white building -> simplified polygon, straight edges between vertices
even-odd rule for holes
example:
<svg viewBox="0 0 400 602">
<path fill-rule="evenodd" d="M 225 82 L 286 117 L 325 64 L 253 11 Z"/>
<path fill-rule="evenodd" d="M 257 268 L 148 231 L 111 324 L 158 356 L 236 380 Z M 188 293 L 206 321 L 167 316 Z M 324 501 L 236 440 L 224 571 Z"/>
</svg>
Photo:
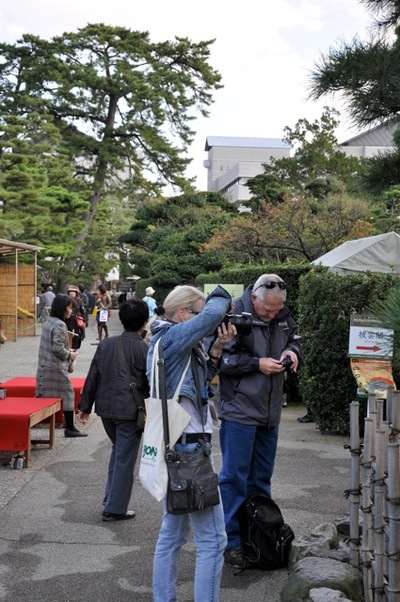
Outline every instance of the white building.
<svg viewBox="0 0 400 602">
<path fill-rule="evenodd" d="M 231 137 L 209 136 L 206 140 L 205 149 L 208 153 L 208 157 L 204 164 L 208 171 L 207 190 L 219 192 L 232 202 L 246 201 L 251 198 L 250 192 L 246 185 L 248 180 L 263 172 L 263 164 L 271 162 L 271 158 L 280 159 L 286 157 L 290 157 L 291 145 L 283 140 L 272 138 Z M 396 120 L 390 120 L 385 123 L 360 134 L 340 144 L 340 150 L 349 156 L 364 157 L 371 157 L 379 153 L 394 151 L 393 133 L 400 128 L 400 122 Z"/>
<path fill-rule="evenodd" d="M 250 199 L 250 192 L 245 184 L 250 179 L 263 172 L 263 164 L 271 162 L 271 157 L 278 159 L 290 156 L 291 145 L 279 139 L 270 138 L 226 137 L 210 136 L 206 139 L 205 149 L 208 153 L 208 158 L 203 164 L 208 170 L 207 190 L 221 193 L 232 202 L 244 201 Z"/>
</svg>

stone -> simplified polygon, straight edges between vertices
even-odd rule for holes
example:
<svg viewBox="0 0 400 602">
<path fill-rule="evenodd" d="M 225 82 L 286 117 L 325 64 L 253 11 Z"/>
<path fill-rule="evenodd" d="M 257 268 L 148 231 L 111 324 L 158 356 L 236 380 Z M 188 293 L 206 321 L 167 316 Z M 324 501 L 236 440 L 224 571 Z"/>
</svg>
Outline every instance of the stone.
<svg viewBox="0 0 400 602">
<path fill-rule="evenodd" d="M 340 591 L 327 588 L 323 587 L 321 588 L 314 588 L 310 590 L 309 594 L 309 598 L 310 602 L 353 602 L 348 599 L 344 593 Z"/>
<path fill-rule="evenodd" d="M 338 547 L 339 539 L 339 535 L 337 530 L 335 526 L 329 523 L 323 523 L 318 526 L 311 531 L 310 535 L 312 539 L 326 542 L 330 549 L 334 549 Z"/>
<path fill-rule="evenodd" d="M 353 567 L 345 563 L 336 560 L 324 558 L 304 558 L 296 563 L 285 584 L 281 592 L 281 602 L 305 601 L 309 600 L 309 593 L 311 589 L 324 587 L 342 592 L 353 602 L 362 602 L 362 577 L 360 571 Z"/>
</svg>

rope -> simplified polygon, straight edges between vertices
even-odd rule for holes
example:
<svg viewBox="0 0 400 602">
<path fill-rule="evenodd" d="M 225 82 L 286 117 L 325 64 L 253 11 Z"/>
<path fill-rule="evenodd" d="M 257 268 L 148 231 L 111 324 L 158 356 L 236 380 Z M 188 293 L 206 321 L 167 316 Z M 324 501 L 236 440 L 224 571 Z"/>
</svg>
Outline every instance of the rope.
<svg viewBox="0 0 400 602">
<path fill-rule="evenodd" d="M 361 495 L 361 488 L 357 488 L 359 489 L 350 489 L 344 490 L 343 494 L 346 499 L 347 499 L 351 496 L 349 495 Z"/>
<path fill-rule="evenodd" d="M 361 447 L 352 449 L 347 443 L 345 446 L 344 444 L 344 449 L 349 449 L 351 454 L 360 456 L 362 452 Z"/>
</svg>

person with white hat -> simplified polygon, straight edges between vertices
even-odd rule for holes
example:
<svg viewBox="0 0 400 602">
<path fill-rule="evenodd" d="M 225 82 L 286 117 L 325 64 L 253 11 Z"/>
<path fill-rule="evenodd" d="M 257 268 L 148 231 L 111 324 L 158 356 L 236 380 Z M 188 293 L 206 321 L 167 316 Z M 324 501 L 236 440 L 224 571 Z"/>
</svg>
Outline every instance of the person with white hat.
<svg viewBox="0 0 400 602">
<path fill-rule="evenodd" d="M 149 308 L 149 318 L 152 318 L 155 314 L 155 310 L 157 306 L 157 302 L 156 301 L 153 297 L 155 290 L 150 286 L 145 289 L 146 294 L 143 298 L 143 299 L 147 304 Z"/>
</svg>

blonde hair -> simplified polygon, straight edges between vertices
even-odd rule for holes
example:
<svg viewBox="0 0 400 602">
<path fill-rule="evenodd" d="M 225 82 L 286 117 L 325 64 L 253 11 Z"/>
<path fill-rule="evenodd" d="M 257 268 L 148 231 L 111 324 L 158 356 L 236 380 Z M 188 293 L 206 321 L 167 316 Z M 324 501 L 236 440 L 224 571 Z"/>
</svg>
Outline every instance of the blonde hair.
<svg viewBox="0 0 400 602">
<path fill-rule="evenodd" d="M 165 316 L 169 319 L 173 319 L 178 309 L 182 307 L 185 308 L 190 308 L 197 300 L 206 300 L 206 295 L 198 288 L 188 285 L 179 285 L 174 288 L 167 296 L 164 301 L 163 306 L 165 312 Z"/>
</svg>

